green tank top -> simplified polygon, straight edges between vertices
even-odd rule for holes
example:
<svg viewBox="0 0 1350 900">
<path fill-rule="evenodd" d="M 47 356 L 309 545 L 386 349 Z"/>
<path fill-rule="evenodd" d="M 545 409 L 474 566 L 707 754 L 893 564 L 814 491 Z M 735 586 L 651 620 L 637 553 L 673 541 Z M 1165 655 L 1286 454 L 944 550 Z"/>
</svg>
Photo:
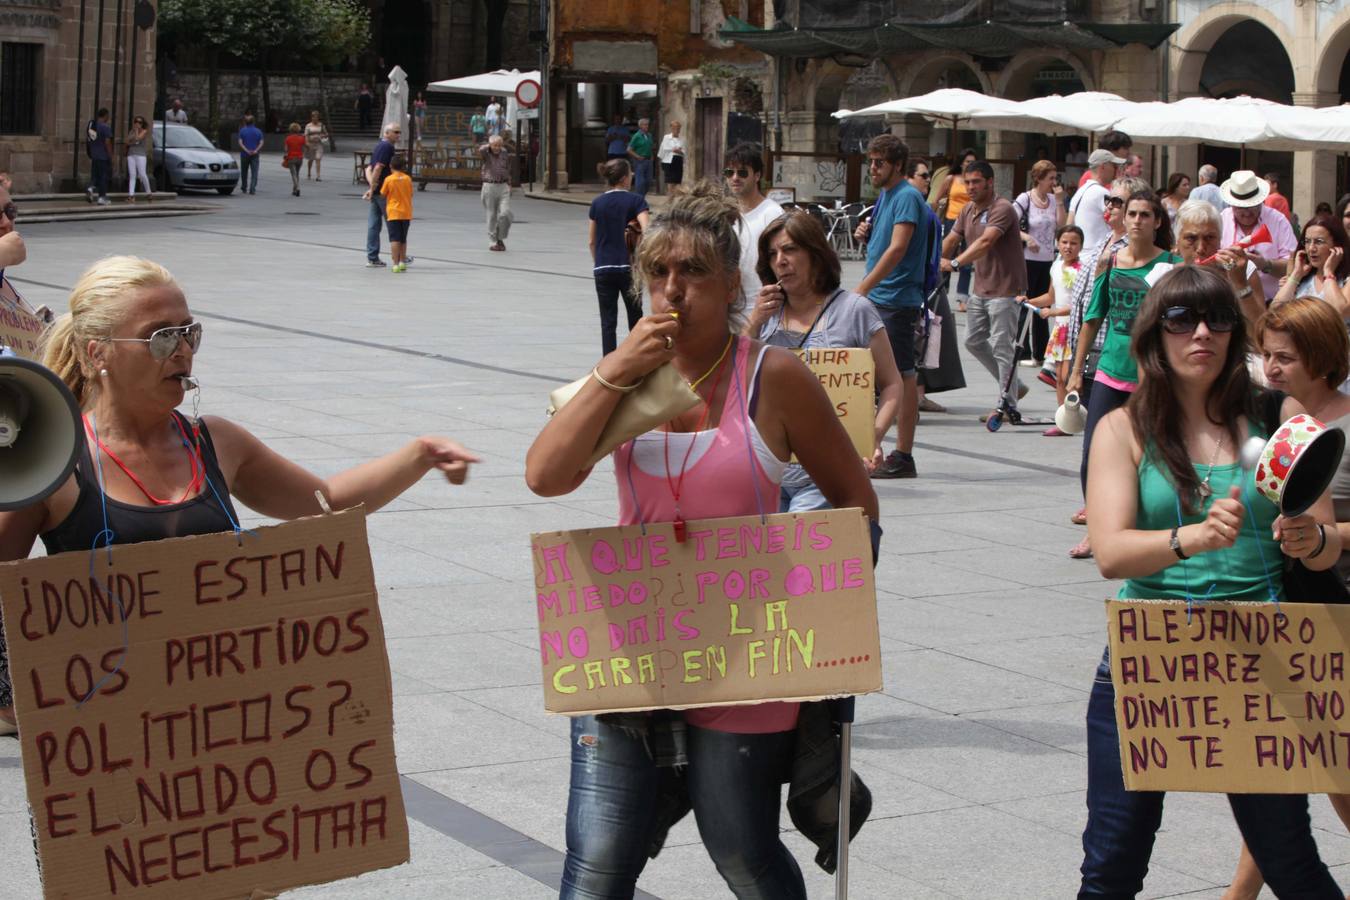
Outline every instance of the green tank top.
<svg viewBox="0 0 1350 900">
<path fill-rule="evenodd" d="M 1273 522 L 1278 515 L 1277 506 L 1257 491 L 1251 473 L 1244 473 L 1238 463 L 1215 466 L 1209 482 L 1213 493 L 1193 514 L 1182 513 L 1181 525 L 1203 522 L 1214 499 L 1226 497 L 1232 486 L 1242 484 L 1244 504 L 1250 507 L 1237 542 L 1230 548 L 1199 554 L 1187 560 L 1180 560 L 1150 576 L 1126 580 L 1117 594 L 1119 599 L 1187 599 L 1187 586 L 1193 599 L 1269 601 L 1266 570 L 1281 602 L 1285 599 L 1282 580 L 1282 557 L 1278 543 L 1272 537 Z M 1147 450 L 1138 470 L 1139 501 L 1135 528 L 1142 530 L 1169 530 L 1178 524 L 1177 494 L 1165 465 Z M 1195 468 L 1202 478 L 1209 466 L 1202 463 Z M 1248 428 L 1252 434 L 1264 437 L 1255 425 Z"/>
</svg>

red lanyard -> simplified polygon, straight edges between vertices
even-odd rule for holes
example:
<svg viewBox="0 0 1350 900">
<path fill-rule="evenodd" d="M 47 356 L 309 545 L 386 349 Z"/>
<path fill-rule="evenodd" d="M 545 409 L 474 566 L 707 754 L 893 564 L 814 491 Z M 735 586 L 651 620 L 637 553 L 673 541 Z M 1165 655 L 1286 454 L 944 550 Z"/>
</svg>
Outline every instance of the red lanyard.
<svg viewBox="0 0 1350 900">
<path fill-rule="evenodd" d="M 189 483 L 182 496 L 178 500 L 162 499 L 151 494 L 144 484 L 96 434 L 90 426 L 86 416 L 84 420 L 87 435 L 93 439 L 98 447 L 116 464 L 153 504 L 161 506 L 181 503 L 198 493 L 204 480 L 204 464 L 199 464 L 198 456 L 192 450 L 185 431 L 177 416 L 171 417 L 182 438 L 189 457 L 191 475 Z"/>
<path fill-rule="evenodd" d="M 665 431 L 664 450 L 667 483 L 675 502 L 676 518 L 674 524 L 675 539 L 679 543 L 684 543 L 686 539 L 686 523 L 680 510 L 680 500 L 683 483 L 691 454 L 698 437 L 710 417 L 711 401 L 715 399 L 725 367 L 721 364 L 727 356 L 725 348 L 722 357 L 716 365 L 717 369 L 710 394 L 704 401 L 704 407 L 685 453 L 677 478 L 672 480 L 669 453 L 669 430 Z M 732 345 L 729 339 L 728 348 Z"/>
</svg>

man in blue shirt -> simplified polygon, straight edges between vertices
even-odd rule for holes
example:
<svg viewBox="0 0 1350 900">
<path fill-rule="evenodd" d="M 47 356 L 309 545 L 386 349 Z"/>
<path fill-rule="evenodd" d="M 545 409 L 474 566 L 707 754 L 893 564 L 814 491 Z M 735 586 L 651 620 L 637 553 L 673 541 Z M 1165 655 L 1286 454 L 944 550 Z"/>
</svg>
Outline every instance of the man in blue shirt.
<svg viewBox="0 0 1350 900">
<path fill-rule="evenodd" d="M 867 241 L 866 275 L 855 291 L 875 303 L 887 331 L 902 381 L 897 427 L 897 448 L 870 475 L 874 478 L 914 478 L 917 474 L 912 452 L 918 409 L 915 333 L 924 308 L 925 249 L 928 245 L 930 223 L 924 198 L 904 177 L 910 149 L 895 135 L 887 133 L 872 138 L 867 150 L 871 182 L 880 191 L 870 222 L 861 223 L 855 237 Z"/>
<path fill-rule="evenodd" d="M 246 114 L 243 125 L 238 134 L 238 141 L 240 153 L 241 191 L 250 195 L 256 194 L 256 189 L 260 165 L 260 153 L 263 146 L 263 132 L 254 125 L 254 117 Z M 252 175 L 251 183 L 249 177 L 250 171 Z"/>
<path fill-rule="evenodd" d="M 382 138 L 376 145 L 371 154 L 369 164 L 364 171 L 369 188 L 362 197 L 369 202 L 367 239 L 366 245 L 367 267 L 378 268 L 386 266 L 380 258 L 380 237 L 385 215 L 385 199 L 381 193 L 382 184 L 389 173 L 395 150 L 395 142 L 400 138 L 401 128 L 396 122 L 385 125 Z"/>
<path fill-rule="evenodd" d="M 89 123 L 87 138 L 87 153 L 91 161 L 91 184 L 86 191 L 89 201 L 94 203 L 96 194 L 98 205 L 109 205 L 110 201 L 107 196 L 111 175 L 112 145 L 112 132 L 109 122 L 109 112 L 107 108 L 99 108 L 94 121 Z"/>
<path fill-rule="evenodd" d="M 630 137 L 629 129 L 624 125 L 622 114 L 616 114 L 613 119 L 613 123 L 607 130 L 604 137 L 606 144 L 606 159 L 610 160 L 618 158 L 628 159 L 628 145 Z"/>
</svg>

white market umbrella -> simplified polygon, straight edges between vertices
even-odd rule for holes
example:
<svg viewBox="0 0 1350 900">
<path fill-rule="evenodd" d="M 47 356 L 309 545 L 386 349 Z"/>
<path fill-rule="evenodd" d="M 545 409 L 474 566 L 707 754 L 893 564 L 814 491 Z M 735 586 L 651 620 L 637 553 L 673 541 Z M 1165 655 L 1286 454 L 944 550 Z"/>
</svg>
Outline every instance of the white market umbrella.
<svg viewBox="0 0 1350 900">
<path fill-rule="evenodd" d="M 396 64 L 389 74 L 389 85 L 386 91 L 384 114 L 381 130 L 381 135 L 389 125 L 398 125 L 400 129 L 400 138 L 395 145 L 401 149 L 407 149 L 409 136 L 408 97 L 407 73 Z"/>
<path fill-rule="evenodd" d="M 1280 105 L 1267 110 L 1268 130 L 1271 136 L 1261 143 L 1261 147 L 1276 150 L 1335 150 L 1342 153 L 1350 151 L 1350 105 L 1320 108 Z"/>
<path fill-rule="evenodd" d="M 913 97 L 888 101 L 855 111 L 842 109 L 832 115 L 840 119 L 870 116 L 916 114 L 951 128 L 953 140 L 951 150 L 955 152 L 955 131 L 961 127 L 989 130 L 1008 130 L 1041 131 L 1050 127 L 1049 123 L 1033 119 L 1020 109 L 1016 102 L 964 89 L 946 88 Z"/>
<path fill-rule="evenodd" d="M 1027 116 L 1050 123 L 1055 127 L 1046 130 L 1056 134 L 1062 131 L 1097 133 L 1109 130 L 1123 117 L 1131 113 L 1138 104 L 1108 92 L 1090 92 L 1084 91 L 1066 95 L 1050 95 L 1023 101 L 1017 104 Z"/>
<path fill-rule="evenodd" d="M 505 111 L 506 117 L 514 132 L 518 113 L 516 95 L 517 88 L 522 81 L 529 80 L 542 84 L 539 70 L 526 71 L 498 69 L 490 72 L 433 82 L 426 86 L 429 91 L 470 94 L 474 95 L 503 98 L 506 106 Z"/>
<path fill-rule="evenodd" d="M 1112 127 L 1144 142 L 1181 145 L 1202 143 L 1233 146 L 1258 145 L 1272 136 L 1268 126 L 1269 108 L 1280 105 L 1249 97 L 1226 99 L 1192 97 L 1169 103 L 1155 101 L 1136 104 L 1134 110 L 1116 121 Z"/>
</svg>

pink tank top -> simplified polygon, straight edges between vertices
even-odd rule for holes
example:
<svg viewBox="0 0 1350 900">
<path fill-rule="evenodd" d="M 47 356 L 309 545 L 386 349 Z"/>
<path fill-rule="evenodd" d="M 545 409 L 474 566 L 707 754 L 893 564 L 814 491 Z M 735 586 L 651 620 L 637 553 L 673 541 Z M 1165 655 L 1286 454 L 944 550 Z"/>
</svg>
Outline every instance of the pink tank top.
<svg viewBox="0 0 1350 900">
<path fill-rule="evenodd" d="M 766 471 L 759 454 L 766 451 L 753 419 L 764 346 L 760 349 L 753 372 L 749 368 L 751 341 L 737 337 L 730 369 L 722 376 L 731 380 L 716 429 L 692 433 L 650 432 L 620 446 L 613 454 L 620 499 L 620 525 L 752 515 L 777 512 L 782 468 L 772 474 Z M 796 725 L 799 703 L 766 702 L 758 704 L 685 710 L 686 722 L 702 728 L 735 733 L 770 733 L 792 730 Z M 669 439 L 670 479 L 679 479 L 679 467 L 690 449 L 689 463 L 684 472 L 678 515 L 665 468 L 665 446 Z M 646 470 L 633 456 L 647 460 Z"/>
</svg>

